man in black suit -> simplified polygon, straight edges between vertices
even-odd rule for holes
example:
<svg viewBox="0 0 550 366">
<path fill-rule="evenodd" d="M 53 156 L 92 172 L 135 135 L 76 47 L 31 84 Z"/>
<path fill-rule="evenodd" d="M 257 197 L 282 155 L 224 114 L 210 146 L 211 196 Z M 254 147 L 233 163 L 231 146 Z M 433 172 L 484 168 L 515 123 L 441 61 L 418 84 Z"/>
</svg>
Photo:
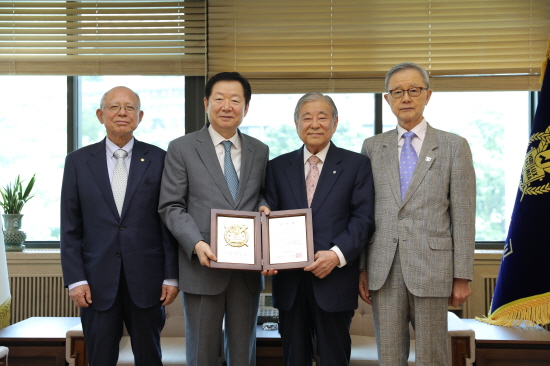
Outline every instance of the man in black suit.
<svg viewBox="0 0 550 366">
<path fill-rule="evenodd" d="M 90 366 L 116 366 L 124 323 L 130 335 L 136 365 L 148 366 L 161 365 L 160 335 L 165 319 L 164 306 L 170 304 L 178 293 L 177 246 L 159 217 L 157 210 L 165 153 L 162 149 L 136 140 L 132 134 L 143 118 L 138 95 L 128 88 L 116 87 L 105 93 L 96 114 L 99 120 L 106 127 L 107 137 L 100 142 L 72 152 L 66 157 L 61 196 L 61 256 L 65 285 L 69 287 L 69 295 L 77 306 L 81 308 L 81 318 Z"/>
<path fill-rule="evenodd" d="M 370 161 L 367 157 L 335 146 L 330 140 L 338 125 L 338 112 L 331 98 L 320 93 L 308 93 L 301 97 L 297 104 L 294 117 L 297 131 L 305 145 L 297 150 L 278 157 L 269 162 L 266 179 L 266 199 L 270 210 L 287 210 L 311 207 L 312 214 L 315 262 L 303 270 L 275 271 L 271 269 L 263 274 L 274 274 L 273 281 L 274 306 L 280 310 L 280 328 L 286 365 L 311 365 L 313 349 L 313 334 L 317 337 L 318 352 L 322 365 L 349 365 L 351 346 L 349 329 L 354 312 L 358 305 L 358 257 L 374 229 L 374 193 Z"/>
</svg>

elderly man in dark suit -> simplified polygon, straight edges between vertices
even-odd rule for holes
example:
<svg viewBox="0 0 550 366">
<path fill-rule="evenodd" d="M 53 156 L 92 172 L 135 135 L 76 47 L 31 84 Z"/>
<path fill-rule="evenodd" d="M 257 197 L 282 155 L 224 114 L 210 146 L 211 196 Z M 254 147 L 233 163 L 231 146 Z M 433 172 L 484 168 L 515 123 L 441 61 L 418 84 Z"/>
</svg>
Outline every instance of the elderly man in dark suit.
<svg viewBox="0 0 550 366">
<path fill-rule="evenodd" d="M 171 304 L 177 294 L 177 275 L 176 244 L 161 220 L 157 210 L 165 153 L 162 149 L 136 140 L 132 134 L 143 118 L 138 95 L 128 88 L 116 87 L 105 93 L 96 114 L 99 120 L 106 127 L 107 137 L 102 141 L 70 153 L 66 158 L 61 196 L 61 256 L 64 279 L 72 299 L 81 310 L 82 323 L 90 366 L 116 366 L 124 322 L 130 335 L 136 365 L 148 366 L 161 364 L 160 333 L 165 323 L 164 305 Z"/>
<path fill-rule="evenodd" d="M 418 366 L 447 365 L 447 304 L 457 306 L 465 301 L 470 294 L 469 282 L 473 277 L 473 264 L 475 237 L 476 182 L 470 149 L 467 141 L 460 136 L 433 128 L 423 117 L 423 112 L 431 97 L 428 74 L 422 67 L 413 63 L 403 63 L 392 67 L 386 77 L 386 99 L 397 119 L 397 127 L 391 131 L 366 139 L 361 151 L 372 160 L 376 202 L 376 232 L 367 250 L 367 263 L 362 265 L 360 292 L 362 299 L 372 304 L 380 365 L 406 366 L 409 355 L 409 322 L 413 325 L 415 332 L 415 361 Z"/>
<path fill-rule="evenodd" d="M 217 260 L 210 247 L 210 219 L 211 209 L 251 211 L 263 210 L 269 212 L 263 197 L 263 185 L 268 157 L 268 147 L 261 142 L 240 132 L 238 128 L 247 113 L 251 96 L 250 83 L 237 72 L 224 72 L 214 76 L 206 83 L 204 105 L 210 122 L 199 131 L 181 137 L 171 142 L 168 149 L 162 184 L 159 211 L 164 221 L 179 243 L 180 287 L 183 293 L 186 325 L 187 361 L 188 366 L 218 366 L 222 324 L 225 315 L 225 359 L 229 366 L 255 365 L 256 345 L 255 328 L 259 303 L 259 294 L 263 286 L 260 273 L 210 269 L 210 261 Z"/>
<path fill-rule="evenodd" d="M 364 156 L 335 146 L 330 140 L 338 125 L 338 114 L 335 104 L 329 96 L 314 92 L 303 95 L 297 103 L 294 117 L 298 135 L 305 144 L 302 148 L 275 158 L 269 163 L 266 179 L 266 199 L 271 210 L 287 210 L 311 207 L 312 214 L 315 260 L 313 264 L 302 270 L 275 271 L 271 269 L 263 274 L 274 274 L 273 281 L 274 306 L 280 310 L 279 328 L 282 339 L 285 365 L 311 365 L 313 352 L 313 335 L 317 338 L 317 349 L 322 365 L 349 365 L 351 346 L 349 329 L 354 312 L 358 305 L 357 289 L 359 272 L 358 258 L 374 228 L 374 194 L 370 160 Z"/>
</svg>

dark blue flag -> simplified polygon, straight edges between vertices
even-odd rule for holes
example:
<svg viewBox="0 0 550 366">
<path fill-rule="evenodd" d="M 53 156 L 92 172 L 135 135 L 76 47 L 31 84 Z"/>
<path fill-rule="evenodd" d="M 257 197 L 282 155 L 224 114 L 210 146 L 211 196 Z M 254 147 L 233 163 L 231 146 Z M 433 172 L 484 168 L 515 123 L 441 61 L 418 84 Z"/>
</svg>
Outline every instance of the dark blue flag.
<svg viewBox="0 0 550 366">
<path fill-rule="evenodd" d="M 519 187 L 504 249 L 502 261 L 488 318 L 475 318 L 490 324 L 509 326 L 516 325 L 524 321 L 529 325 L 550 323 L 550 144 L 550 70 L 548 70 L 548 60 L 550 56 L 550 38 L 541 77 L 542 86 L 531 136 L 529 140 Z"/>
</svg>

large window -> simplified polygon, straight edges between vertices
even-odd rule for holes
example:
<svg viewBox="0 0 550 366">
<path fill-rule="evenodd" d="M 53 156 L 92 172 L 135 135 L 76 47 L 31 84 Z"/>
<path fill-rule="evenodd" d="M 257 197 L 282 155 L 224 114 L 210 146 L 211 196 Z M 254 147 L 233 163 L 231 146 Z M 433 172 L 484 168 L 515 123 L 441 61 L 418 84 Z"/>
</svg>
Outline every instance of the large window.
<svg viewBox="0 0 550 366">
<path fill-rule="evenodd" d="M 85 146 L 105 138 L 105 128 L 101 125 L 96 116 L 96 111 L 99 107 L 101 98 L 105 92 L 116 86 L 125 86 L 135 91 L 140 96 L 141 108 L 144 112 L 144 118 L 134 133 L 138 140 L 150 143 L 166 149 L 169 142 L 175 138 L 185 134 L 185 77 L 165 76 L 86 76 L 81 78 L 81 93 L 82 97 L 81 110 L 82 132 L 80 146 Z"/>
<path fill-rule="evenodd" d="M 476 240 L 501 242 L 505 239 L 520 177 L 529 131 L 529 92 L 434 92 L 425 113 L 426 118 L 433 127 L 457 133 L 468 140 L 472 149 L 477 181 L 477 201 Z M 0 145 L 0 185 L 4 186 L 18 175 L 27 180 L 36 172 L 35 196 L 24 208 L 23 230 L 28 234 L 28 241 L 57 241 L 59 237 L 59 199 L 64 159 L 67 152 L 67 112 L 67 77 L 5 76 L 0 79 L 5 87 L 0 92 L 5 105 L 0 120 L 0 135 L 3 139 Z M 79 122 L 80 136 L 77 145 L 84 146 L 101 140 L 105 135 L 105 130 L 94 115 L 104 92 L 117 85 L 125 85 L 139 93 L 145 117 L 135 133 L 137 139 L 165 148 L 171 140 L 185 134 L 185 77 L 135 76 L 80 76 Z M 293 150 L 302 145 L 296 133 L 293 118 L 295 105 L 301 94 L 254 94 L 246 117 L 240 130 L 269 144 L 271 158 Z M 395 118 L 386 102 L 382 100 L 381 120 L 375 121 L 375 93 L 341 94 L 331 94 L 339 110 L 339 124 L 333 140 L 336 145 L 359 152 L 364 139 L 374 135 L 375 127 L 384 131 L 395 128 Z M 198 106 L 197 113 L 202 114 L 202 94 L 197 93 L 190 102 Z"/>
<path fill-rule="evenodd" d="M 303 94 L 261 94 L 252 96 L 248 113 L 239 130 L 263 141 L 269 146 L 271 159 L 285 153 L 296 149 L 301 146 L 302 142 L 297 135 L 294 120 L 294 110 L 298 100 Z M 337 130 L 333 137 L 333 142 L 340 147 L 359 152 L 364 139 L 374 134 L 374 94 L 366 93 L 361 94 L 330 94 L 336 105 L 339 115 Z"/>
<path fill-rule="evenodd" d="M 59 241 L 60 204 L 59 200 L 65 157 L 67 153 L 67 107 L 67 76 L 2 76 L 0 80 L 3 86 L 0 92 L 3 108 L 0 118 L 0 185 L 4 186 L 19 176 L 28 181 L 36 172 L 35 197 L 29 201 L 23 210 L 22 230 L 26 232 L 28 241 Z M 120 85 L 128 86 L 140 95 L 144 118 L 135 133 L 136 138 L 166 149 L 169 142 L 185 133 L 185 77 L 167 76 L 89 76 L 80 78 L 82 100 L 77 100 L 75 107 L 79 110 L 79 121 L 68 121 L 79 125 L 73 131 L 80 131 L 77 147 L 85 146 L 99 141 L 105 137 L 105 130 L 96 117 L 96 111 L 99 106 L 101 97 L 107 90 Z"/>
<path fill-rule="evenodd" d="M 529 92 L 434 92 L 424 114 L 425 118 L 433 127 L 456 133 L 466 138 L 471 147 L 476 175 L 477 200 L 476 215 L 476 241 L 504 241 L 506 236 L 516 196 L 529 134 Z M 395 119 L 388 105 L 384 102 L 384 120 Z"/>
<path fill-rule="evenodd" d="M 504 241 L 506 236 L 516 194 L 529 132 L 529 92 L 434 92 L 424 115 L 433 127 L 459 134 L 468 140 L 472 150 L 477 183 L 476 241 Z M 293 120 L 294 107 L 301 94 L 291 94 L 285 95 L 263 94 L 253 96 L 248 114 L 241 127 L 242 131 L 260 139 L 269 145 L 271 158 L 298 148 L 302 143 L 296 133 Z M 364 139 L 374 135 L 374 121 L 375 111 L 374 94 L 330 94 L 339 109 L 339 124 L 333 140 L 336 145 L 359 152 Z M 395 128 L 396 120 L 387 103 L 383 101 L 381 126 L 384 131 Z"/>
<path fill-rule="evenodd" d="M 33 192 L 35 196 L 23 208 L 22 230 L 27 234 L 27 240 L 59 240 L 59 202 L 64 160 L 67 148 L 66 112 L 67 108 L 67 85 L 65 76 L 0 76 L 0 100 L 2 100 L 2 112 L 0 116 L 0 183 L 2 187 L 15 180 L 18 175 L 27 182 L 36 173 L 36 182 Z"/>
</svg>

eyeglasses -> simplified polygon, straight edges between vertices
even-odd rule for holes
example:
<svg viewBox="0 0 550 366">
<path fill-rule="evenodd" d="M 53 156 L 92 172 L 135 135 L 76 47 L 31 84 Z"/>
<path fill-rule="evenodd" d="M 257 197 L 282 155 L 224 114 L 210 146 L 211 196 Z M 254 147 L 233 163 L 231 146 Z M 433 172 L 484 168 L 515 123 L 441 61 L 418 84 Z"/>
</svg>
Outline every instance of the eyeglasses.
<svg viewBox="0 0 550 366">
<path fill-rule="evenodd" d="M 406 91 L 410 97 L 417 97 L 421 95 L 422 90 L 428 90 L 428 88 L 420 87 L 414 87 L 407 90 L 395 89 L 388 92 L 394 99 L 400 99 L 404 97 Z"/>
<path fill-rule="evenodd" d="M 129 105 L 125 106 L 121 106 L 116 104 L 114 104 L 106 107 L 109 111 L 113 113 L 118 113 L 123 107 L 127 113 L 132 113 L 136 112 L 139 108 L 135 106 Z"/>
</svg>

